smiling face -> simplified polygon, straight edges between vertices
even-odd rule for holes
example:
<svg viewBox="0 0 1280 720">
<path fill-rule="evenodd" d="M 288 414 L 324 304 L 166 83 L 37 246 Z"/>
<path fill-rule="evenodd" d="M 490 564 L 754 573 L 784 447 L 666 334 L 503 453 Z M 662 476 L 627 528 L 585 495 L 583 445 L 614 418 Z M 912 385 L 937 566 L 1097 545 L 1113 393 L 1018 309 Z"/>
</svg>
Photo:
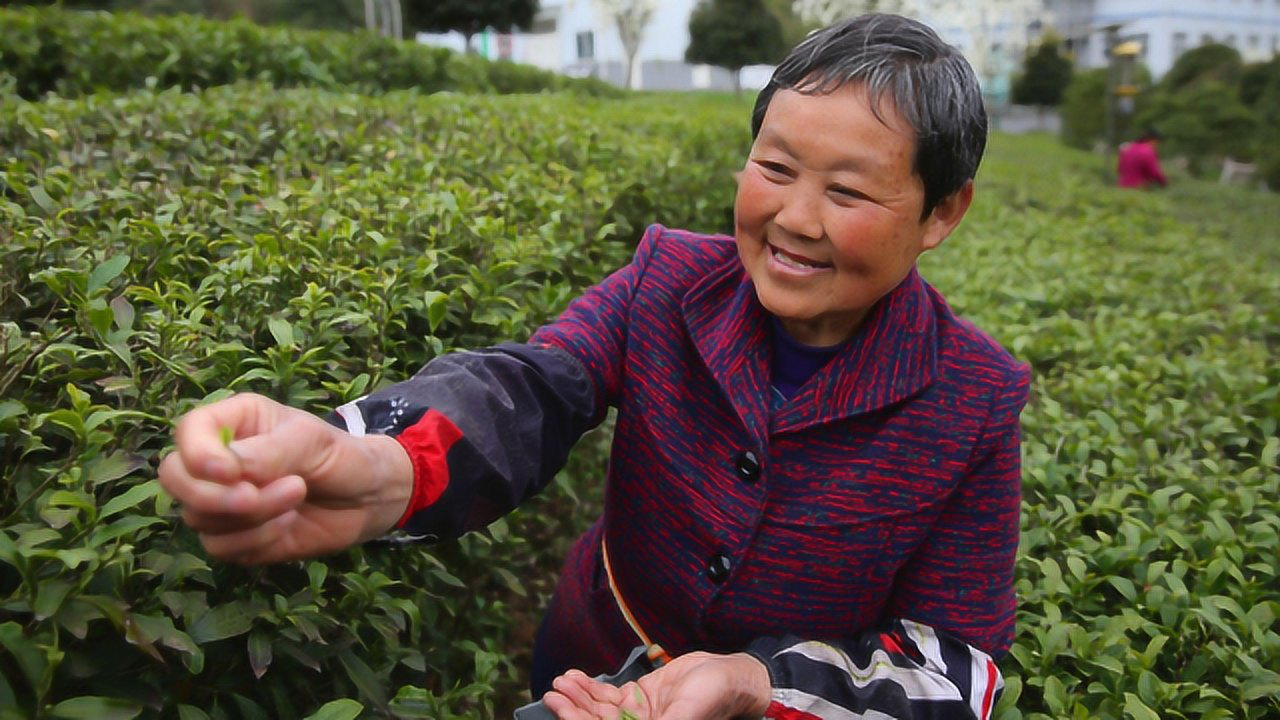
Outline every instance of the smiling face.
<svg viewBox="0 0 1280 720">
<path fill-rule="evenodd" d="M 847 85 L 827 94 L 811 95 L 780 89 L 772 99 L 739 181 L 735 210 L 735 232 L 740 259 L 753 281 L 761 303 L 797 341 L 812 345 L 834 345 L 851 337 L 874 304 L 903 280 L 921 253 L 939 245 L 962 218 L 972 198 L 972 182 L 941 202 L 923 221 L 924 184 L 914 170 L 915 134 L 887 100 L 880 105 L 883 122 L 875 116 L 862 85 Z"/>
</svg>

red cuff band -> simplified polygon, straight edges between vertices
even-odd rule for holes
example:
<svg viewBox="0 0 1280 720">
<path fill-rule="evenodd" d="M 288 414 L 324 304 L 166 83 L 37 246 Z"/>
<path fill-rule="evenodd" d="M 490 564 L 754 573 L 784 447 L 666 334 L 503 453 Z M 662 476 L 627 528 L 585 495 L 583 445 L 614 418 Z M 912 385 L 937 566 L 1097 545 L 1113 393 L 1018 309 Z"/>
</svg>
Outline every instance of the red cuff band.
<svg viewBox="0 0 1280 720">
<path fill-rule="evenodd" d="M 777 701 L 772 701 L 765 714 L 764 717 L 770 720 L 822 720 L 819 716 L 793 708 L 787 706 Z"/>
<path fill-rule="evenodd" d="M 402 528 L 413 514 L 431 505 L 443 494 L 449 483 L 449 471 L 446 456 L 453 444 L 462 437 L 462 432 L 451 420 L 437 410 L 431 409 L 416 423 L 395 437 L 410 456 L 414 472 L 413 489 L 409 504 L 395 527 Z"/>
</svg>

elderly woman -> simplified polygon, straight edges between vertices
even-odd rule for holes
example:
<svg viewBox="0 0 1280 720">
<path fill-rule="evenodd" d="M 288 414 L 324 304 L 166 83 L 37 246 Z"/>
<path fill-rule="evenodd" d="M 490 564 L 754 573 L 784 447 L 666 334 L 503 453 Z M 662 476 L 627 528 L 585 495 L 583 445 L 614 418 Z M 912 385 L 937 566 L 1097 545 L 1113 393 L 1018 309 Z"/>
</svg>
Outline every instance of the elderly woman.
<svg viewBox="0 0 1280 720">
<path fill-rule="evenodd" d="M 441 356 L 412 378 L 338 409 L 329 423 L 257 396 L 240 395 L 195 411 L 178 423 L 176 451 L 161 465 L 161 479 L 212 556 L 241 564 L 275 562 L 323 554 L 397 530 L 431 542 L 484 526 L 550 482 L 579 436 L 618 409 L 604 513 L 571 550 L 538 637 L 533 674 L 534 690 L 560 718 L 640 717 L 988 717 L 1002 682 L 990 656 L 1007 650 L 1013 633 L 1013 570 L 1020 498 L 1019 413 L 1027 397 L 1028 371 L 981 331 L 956 316 L 916 271 L 917 256 L 943 242 L 969 208 L 988 127 L 976 79 L 962 56 L 919 22 L 872 14 L 815 32 L 790 53 L 758 98 L 753 116 L 754 143 L 739 178 L 734 238 L 650 227 L 631 263 L 592 288 L 527 342 Z M 665 666 L 622 689 L 589 678 L 618 666 L 638 643 Z M 218 441 L 220 426 L 234 427 L 237 438 L 229 450 Z"/>
</svg>

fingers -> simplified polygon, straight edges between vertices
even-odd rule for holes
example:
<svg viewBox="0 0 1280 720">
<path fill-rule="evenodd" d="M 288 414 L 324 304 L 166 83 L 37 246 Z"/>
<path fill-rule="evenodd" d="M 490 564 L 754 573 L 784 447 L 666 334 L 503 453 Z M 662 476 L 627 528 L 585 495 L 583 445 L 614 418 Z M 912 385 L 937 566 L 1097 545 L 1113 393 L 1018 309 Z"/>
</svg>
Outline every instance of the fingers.
<svg viewBox="0 0 1280 720">
<path fill-rule="evenodd" d="M 618 707 L 640 718 L 650 717 L 650 705 L 642 686 L 633 681 L 624 684 L 619 689 L 619 693 L 622 699 Z"/>
<path fill-rule="evenodd" d="M 179 420 L 175 429 L 175 440 L 184 465 L 193 475 L 212 480 L 232 480 L 240 477 L 239 459 L 223 442 L 223 428 L 230 429 L 234 438 L 245 438 L 269 429 L 271 418 L 284 407 L 262 396 L 251 394 L 240 394 L 189 412 Z"/>
<path fill-rule="evenodd" d="M 546 708 L 552 712 L 558 720 L 598 720 L 598 716 L 587 710 L 580 708 L 568 697 L 554 690 L 545 694 L 542 701 Z"/>
<path fill-rule="evenodd" d="M 322 420 L 306 413 L 291 411 L 274 427 L 264 432 L 237 440 L 229 445 L 239 461 L 240 477 L 259 484 L 270 482 L 285 475 L 295 474 L 310 477 L 319 469 L 331 464 L 330 452 L 336 431 Z"/>
<path fill-rule="evenodd" d="M 294 507 L 305 498 L 307 489 L 304 481 L 296 476 L 287 476 L 261 487 L 246 482 L 228 483 L 215 482 L 196 477 L 188 470 L 179 453 L 172 453 L 160 463 L 158 477 L 163 489 L 182 505 L 185 519 L 206 516 L 238 516 L 245 524 L 256 524 Z"/>
<path fill-rule="evenodd" d="M 199 538 L 210 556 L 219 560 L 247 564 L 256 564 L 274 562 L 281 556 L 288 555 L 281 547 L 284 543 L 291 528 L 298 519 L 298 513 L 291 510 L 264 523 L 248 529 L 222 534 L 201 533 Z"/>
<path fill-rule="evenodd" d="M 562 720 L 596 720 L 600 718 L 618 718 L 624 696 L 619 688 L 594 680 L 577 670 L 571 670 L 552 681 L 554 691 L 544 696 L 544 704 Z"/>
<path fill-rule="evenodd" d="M 228 489 L 226 501 L 230 509 L 224 512 L 198 511 L 187 505 L 182 506 L 182 520 L 194 530 L 203 533 L 227 533 L 258 526 L 291 510 L 297 509 L 306 498 L 307 490 L 305 480 L 291 474 L 260 488 L 244 481 Z"/>
</svg>

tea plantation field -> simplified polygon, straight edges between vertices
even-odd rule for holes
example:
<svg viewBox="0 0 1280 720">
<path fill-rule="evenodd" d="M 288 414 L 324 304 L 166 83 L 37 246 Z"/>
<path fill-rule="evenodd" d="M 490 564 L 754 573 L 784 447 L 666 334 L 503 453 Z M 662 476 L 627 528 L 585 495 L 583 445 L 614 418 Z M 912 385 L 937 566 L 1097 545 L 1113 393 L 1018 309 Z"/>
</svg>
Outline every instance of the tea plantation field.
<svg viewBox="0 0 1280 720">
<path fill-rule="evenodd" d="M 147 89 L 26 100 L 11 91 L 0 97 L 0 569 L 0 718 L 301 718 L 327 704 L 334 717 L 505 717 L 521 701 L 533 629 L 567 545 L 598 510 L 607 433 L 587 437 L 553 487 L 516 515 L 454 543 L 425 549 L 366 547 L 326 560 L 262 569 L 210 565 L 153 480 L 173 419 L 199 402 L 250 389 L 320 412 L 407 374 L 442 351 L 525 337 L 585 287 L 622 263 L 648 221 L 703 230 L 728 229 L 735 171 L 748 145 L 746 103 L 709 97 L 425 94 L 237 83 L 203 90 Z M 1133 193 L 1099 187 L 1097 161 L 1041 137 L 996 137 L 980 175 L 978 201 L 961 230 L 921 266 L 953 304 L 1034 367 L 1034 395 L 1024 415 L 1026 457 L 1018 641 L 1001 665 L 1008 681 L 1000 718 L 1280 718 L 1280 197 L 1182 180 L 1166 193 Z"/>
</svg>

